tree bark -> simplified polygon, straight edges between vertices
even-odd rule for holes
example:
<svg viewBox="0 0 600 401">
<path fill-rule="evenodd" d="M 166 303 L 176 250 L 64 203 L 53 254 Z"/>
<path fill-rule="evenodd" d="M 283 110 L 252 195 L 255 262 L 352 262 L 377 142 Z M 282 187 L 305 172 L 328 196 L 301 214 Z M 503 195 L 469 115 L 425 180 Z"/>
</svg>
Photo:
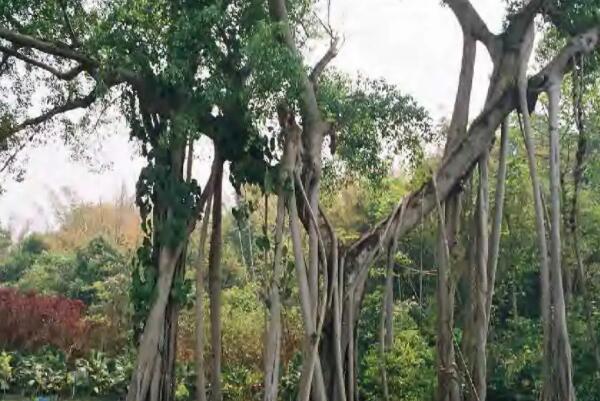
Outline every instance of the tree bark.
<svg viewBox="0 0 600 401">
<path fill-rule="evenodd" d="M 451 325 L 449 338 L 448 333 L 440 334 L 438 346 L 438 399 L 457 401 L 455 397 L 459 397 L 458 376 L 448 378 L 448 366 L 456 366 L 453 334 L 455 285 L 452 281 L 451 266 L 451 261 L 461 256 L 456 254 L 461 208 L 461 190 L 456 188 L 446 201 L 444 211 L 446 224 L 439 226 L 440 247 L 438 256 L 440 269 L 445 270 L 438 276 L 437 297 L 438 301 L 437 305 L 438 319 L 446 319 Z M 471 33 L 471 29 L 467 21 L 462 21 L 461 25 L 463 29 L 463 50 L 461 71 L 459 77 L 459 81 L 452 118 L 448 133 L 444 154 L 444 158 L 448 157 L 460 141 L 466 135 L 476 56 L 476 42 Z M 444 253 L 443 246 L 448 246 L 448 257 L 447 261 L 442 261 Z M 438 325 L 438 327 L 447 330 L 446 326 Z M 442 301 L 451 299 L 452 302 Z M 446 351 L 446 355 L 439 354 Z"/>
<path fill-rule="evenodd" d="M 277 401 L 279 380 L 281 339 L 281 309 L 280 286 L 283 275 L 283 234 L 285 219 L 286 206 L 292 195 L 288 192 L 288 186 L 294 182 L 294 171 L 297 165 L 300 129 L 295 122 L 293 114 L 287 108 L 282 106 L 279 111 L 279 118 L 283 140 L 283 154 L 278 169 L 277 210 L 275 226 L 275 244 L 272 274 L 268 295 L 268 317 L 265 337 L 264 374 L 264 380 L 265 388 L 263 401 Z M 294 255 L 296 255 L 296 245 L 294 241 Z M 265 228 L 268 221 L 265 220 Z"/>
<path fill-rule="evenodd" d="M 559 129 L 560 95 L 562 76 L 548 87 L 549 106 L 550 164 L 551 229 L 550 238 L 550 286 L 551 290 L 550 297 L 552 304 L 552 320 L 550 344 L 550 376 L 545 380 L 544 396 L 547 401 L 575 401 L 575 394 L 572 379 L 572 360 L 566 318 L 566 313 L 561 265 L 561 253 L 562 249 L 560 227 L 561 218 L 560 197 L 560 162 Z"/>
<path fill-rule="evenodd" d="M 439 232 L 442 234 L 439 240 L 438 271 L 437 290 L 437 303 L 443 307 L 438 306 L 437 329 L 438 386 L 437 393 L 437 401 L 456 401 L 460 400 L 459 386 L 455 358 L 453 327 L 454 327 L 453 317 L 454 303 L 454 286 L 450 272 L 450 254 L 444 214 L 438 193 L 435 173 L 432 177 L 432 183 L 437 205 L 437 212 L 439 219 Z"/>
<path fill-rule="evenodd" d="M 212 356 L 211 360 L 210 389 L 210 401 L 222 401 L 223 397 L 222 392 L 221 361 L 222 354 L 221 321 L 221 294 L 222 290 L 221 277 L 222 230 L 222 191 L 223 169 L 223 161 L 219 159 L 219 155 L 217 150 L 215 150 L 215 156 L 217 167 L 214 183 L 212 213 L 212 226 L 208 266 L 210 314 L 211 350 Z"/>
<path fill-rule="evenodd" d="M 205 255 L 205 248 L 208 231 L 209 219 L 212 202 L 212 196 L 210 196 L 207 202 L 203 218 L 202 226 L 200 232 L 198 258 L 196 269 L 196 280 L 195 285 L 196 289 L 195 320 L 195 331 L 196 335 L 195 350 L 196 376 L 196 401 L 206 401 L 205 369 L 204 358 L 205 335 L 204 312 L 204 275 L 205 265 L 204 261 Z"/>
<path fill-rule="evenodd" d="M 546 236 L 545 214 L 542 201 L 540 185 L 537 170 L 537 165 L 535 155 L 535 148 L 532 139 L 532 130 L 527 100 L 526 68 L 526 64 L 523 60 L 519 81 L 519 104 L 522 117 L 522 133 L 527 154 L 534 204 L 536 223 L 536 228 L 538 247 L 540 258 L 540 273 L 541 305 L 544 351 L 544 377 L 548 377 L 550 373 L 548 361 L 549 350 L 550 322 L 550 311 L 551 307 L 548 252 L 548 248 Z"/>
<path fill-rule="evenodd" d="M 493 301 L 496 274 L 498 263 L 502 226 L 503 213 L 506 183 L 507 161 L 508 153 L 509 131 L 509 123 L 507 117 L 501 125 L 501 132 L 499 156 L 498 167 L 496 181 L 496 187 L 494 204 L 495 209 L 489 248 L 488 279 L 487 310 L 486 314 L 488 322 L 488 332 L 491 318 L 491 312 Z"/>
<path fill-rule="evenodd" d="M 393 307 L 394 303 L 393 280 L 393 276 L 396 250 L 394 245 L 389 247 L 386 267 L 386 271 L 381 313 L 379 332 L 379 346 L 383 395 L 385 400 L 390 400 L 385 355 L 391 350 L 393 341 Z"/>
<path fill-rule="evenodd" d="M 265 337 L 265 351 L 264 360 L 265 366 L 264 401 L 277 401 L 279 380 L 281 340 L 281 313 L 280 282 L 283 274 L 282 261 L 283 239 L 283 233 L 285 214 L 285 193 L 281 189 L 278 196 L 276 221 L 275 226 L 275 248 L 271 283 L 268 294 L 268 314 L 267 327 Z"/>
<path fill-rule="evenodd" d="M 174 244 L 166 244 L 159 240 L 159 230 L 162 225 L 171 223 L 172 211 L 167 200 L 155 192 L 152 212 L 154 221 L 152 235 L 154 259 L 154 266 L 145 266 L 154 270 L 157 276 L 155 287 L 155 297 L 144 326 L 138 350 L 136 365 L 127 394 L 127 401 L 151 401 L 168 400 L 174 398 L 175 384 L 175 367 L 177 322 L 179 307 L 172 295 L 175 279 L 183 275 L 186 239 L 181 240 Z M 185 155 L 185 144 L 177 140 L 161 151 L 158 162 L 162 163 L 168 168 L 170 179 L 183 182 L 183 167 Z M 182 228 L 185 233 L 186 227 Z"/>
<path fill-rule="evenodd" d="M 476 262 L 472 268 L 470 288 L 472 292 L 469 300 L 472 304 L 472 313 L 470 325 L 470 334 L 471 346 L 467 354 L 467 365 L 469 380 L 467 384 L 467 399 L 474 401 L 484 401 L 486 397 L 486 359 L 487 327 L 488 321 L 487 316 L 488 278 L 487 274 L 488 264 L 488 211 L 489 207 L 488 196 L 488 179 L 487 154 L 485 154 L 479 162 L 479 189 L 475 222 L 477 227 L 475 231 L 477 238 Z"/>
</svg>

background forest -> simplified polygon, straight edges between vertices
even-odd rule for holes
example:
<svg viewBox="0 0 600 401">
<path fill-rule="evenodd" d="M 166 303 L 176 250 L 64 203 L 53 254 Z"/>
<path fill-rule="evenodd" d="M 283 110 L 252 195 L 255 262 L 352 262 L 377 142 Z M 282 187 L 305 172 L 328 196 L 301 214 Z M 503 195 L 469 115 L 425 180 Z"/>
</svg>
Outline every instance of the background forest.
<svg viewBox="0 0 600 401">
<path fill-rule="evenodd" d="M 347 76 L 329 65 L 344 43 L 329 18 L 331 2 L 295 1 L 32 1 L 0 0 L 0 83 L 4 91 L 0 109 L 1 171 L 18 177 L 26 167 L 14 159 L 29 144 L 61 138 L 78 152 L 95 129 L 110 129 L 110 112 L 126 119 L 132 141 L 146 161 L 135 189 L 110 202 L 55 204 L 56 227 L 45 232 L 17 234 L 5 226 L 0 237 L 0 398 L 48 396 L 138 401 L 179 400 L 421 401 L 600 400 L 600 73 L 596 51 L 600 35 L 600 3 L 593 1 L 508 1 L 504 32 L 493 35 L 467 0 L 443 1 L 457 17 L 464 35 L 462 66 L 452 119 L 437 121 L 411 96 L 381 79 Z M 478 118 L 468 115 L 477 41 L 484 45 L 494 64 L 487 100 Z M 201 182 L 192 169 L 198 149 L 210 148 L 212 166 L 200 161 L 209 179 Z M 327 45 L 321 59 L 311 65 L 305 57 L 310 40 Z M 224 187 L 235 194 L 223 200 Z"/>
</svg>

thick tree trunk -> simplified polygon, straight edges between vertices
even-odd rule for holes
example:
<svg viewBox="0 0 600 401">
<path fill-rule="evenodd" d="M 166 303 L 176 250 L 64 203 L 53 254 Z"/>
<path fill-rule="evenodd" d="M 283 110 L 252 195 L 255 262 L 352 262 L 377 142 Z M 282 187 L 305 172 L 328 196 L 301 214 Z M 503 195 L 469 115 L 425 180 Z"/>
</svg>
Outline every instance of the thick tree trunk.
<svg viewBox="0 0 600 401">
<path fill-rule="evenodd" d="M 218 160 L 215 174 L 214 189 L 213 193 L 212 226 L 208 266 L 210 313 L 211 351 L 210 398 L 211 401 L 222 401 L 222 384 L 221 367 L 222 347 L 221 328 L 222 324 L 221 319 L 221 264 L 222 242 L 222 194 L 223 164 L 222 160 Z M 215 152 L 215 158 L 219 158 L 218 152 Z"/>
<path fill-rule="evenodd" d="M 183 276 L 185 264 L 184 255 L 187 238 L 182 239 L 176 244 L 165 244 L 160 241 L 159 231 L 163 225 L 168 224 L 172 218 L 172 212 L 169 203 L 159 193 L 155 193 L 152 206 L 153 218 L 153 228 L 152 239 L 155 266 L 145 266 L 154 270 L 157 275 L 154 300 L 146 320 L 138 349 L 136 365 L 127 394 L 127 401 L 155 401 L 170 400 L 174 398 L 175 384 L 175 370 L 177 323 L 179 307 L 172 295 L 173 285 L 177 278 Z M 169 148 L 161 150 L 157 161 L 168 167 L 169 179 L 184 182 L 183 167 L 185 155 L 185 143 L 174 142 Z M 186 230 L 185 225 L 181 230 Z"/>
<path fill-rule="evenodd" d="M 155 401 L 172 399 L 173 392 L 175 387 L 174 376 L 174 363 L 175 359 L 173 338 L 176 334 L 176 323 L 171 320 L 174 315 L 173 311 L 175 307 L 170 296 L 173 283 L 177 268 L 183 266 L 180 262 L 183 244 L 178 249 L 174 250 L 163 248 L 160 252 L 158 263 L 159 276 L 156 287 L 156 299 L 151 309 L 144 328 L 138 350 L 136 366 L 128 392 L 127 401 Z"/>
</svg>

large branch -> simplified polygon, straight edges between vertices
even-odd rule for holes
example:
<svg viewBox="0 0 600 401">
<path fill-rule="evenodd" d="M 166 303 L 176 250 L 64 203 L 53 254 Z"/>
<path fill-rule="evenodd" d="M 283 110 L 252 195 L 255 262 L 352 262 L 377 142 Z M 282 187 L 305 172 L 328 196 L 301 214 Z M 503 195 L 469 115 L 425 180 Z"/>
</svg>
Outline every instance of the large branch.
<svg viewBox="0 0 600 401">
<path fill-rule="evenodd" d="M 48 54 L 76 61 L 87 66 L 94 66 L 98 64 L 91 58 L 70 48 L 57 44 L 38 39 L 34 37 L 13 31 L 4 27 L 0 27 L 0 38 L 4 39 L 21 47 L 28 47 L 36 49 Z"/>
<path fill-rule="evenodd" d="M 100 64 L 94 58 L 72 49 L 64 45 L 51 42 L 31 36 L 19 33 L 0 26 L 0 39 L 4 39 L 12 43 L 15 48 L 24 47 L 36 49 L 46 54 L 70 60 L 77 61 L 85 71 L 96 78 Z M 104 83 L 110 86 L 126 81 L 136 88 L 147 92 L 149 88 L 144 84 L 144 80 L 141 76 L 134 72 L 125 68 L 119 67 L 107 69 L 103 75 Z M 65 72 L 68 74 L 73 72 Z M 36 66 L 43 68 L 39 65 Z"/>
<path fill-rule="evenodd" d="M 455 147 L 457 142 L 466 135 L 474 73 L 474 68 L 476 56 L 476 42 L 473 37 L 466 33 L 464 34 L 463 51 L 459 80 L 451 122 L 448 131 L 444 154 L 444 158 Z"/>
<path fill-rule="evenodd" d="M 338 37 L 332 37 L 329 48 L 319 61 L 316 63 L 311 72 L 309 78 L 313 85 L 316 85 L 319 77 L 332 60 L 337 56 L 339 48 L 338 47 Z"/>
<path fill-rule="evenodd" d="M 40 61 L 28 56 L 21 53 L 15 49 L 7 47 L 0 45 L 0 52 L 4 53 L 5 55 L 12 56 L 20 60 L 44 70 L 49 72 L 58 78 L 64 80 L 71 80 L 84 70 L 84 66 L 80 64 L 67 71 L 61 71 Z"/>
<path fill-rule="evenodd" d="M 492 57 L 497 53 L 498 47 L 497 36 L 492 33 L 481 17 L 474 8 L 469 0 L 443 0 L 451 9 L 457 18 L 465 35 L 470 36 L 481 42 L 486 46 Z"/>
<path fill-rule="evenodd" d="M 509 84 L 503 85 L 500 95 L 486 108 L 472 124 L 468 132 L 468 136 L 462 139 L 456 147 L 435 173 L 440 200 L 444 201 L 452 191 L 472 169 L 480 157 L 492 144 L 496 130 L 504 118 L 517 107 L 515 79 Z M 349 247 L 346 260 L 356 259 L 358 265 L 373 252 L 379 257 L 380 249 L 386 249 L 391 239 L 389 232 L 393 232 L 396 226 L 401 236 L 417 225 L 435 206 L 435 196 L 431 179 L 420 188 L 404 199 L 407 203 L 403 219 L 399 221 L 398 208 L 389 216 L 365 234 Z M 600 37 L 600 27 L 594 27 L 570 41 L 553 60 L 537 74 L 528 80 L 528 92 L 531 105 L 541 92 L 547 89 L 552 76 L 557 73 L 564 74 L 569 71 L 572 57 L 596 51 Z M 516 78 L 517 71 L 512 71 L 511 77 Z M 505 82 L 509 76 L 505 76 L 499 83 Z M 503 65 L 512 64 L 503 61 Z"/>
</svg>

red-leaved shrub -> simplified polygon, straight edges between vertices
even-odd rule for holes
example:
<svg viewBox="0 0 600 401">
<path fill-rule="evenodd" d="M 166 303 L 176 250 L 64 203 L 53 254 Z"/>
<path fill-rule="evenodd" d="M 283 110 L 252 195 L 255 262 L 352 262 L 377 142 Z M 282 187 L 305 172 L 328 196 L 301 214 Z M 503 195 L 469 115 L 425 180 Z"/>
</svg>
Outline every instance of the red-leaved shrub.
<svg viewBox="0 0 600 401">
<path fill-rule="evenodd" d="M 0 348 L 26 350 L 35 350 L 45 346 L 53 346 L 69 354 L 81 353 L 86 347 L 90 328 L 83 315 L 85 308 L 83 302 L 59 296 L 48 296 L 31 293 L 21 293 L 11 288 L 0 288 Z"/>
</svg>

